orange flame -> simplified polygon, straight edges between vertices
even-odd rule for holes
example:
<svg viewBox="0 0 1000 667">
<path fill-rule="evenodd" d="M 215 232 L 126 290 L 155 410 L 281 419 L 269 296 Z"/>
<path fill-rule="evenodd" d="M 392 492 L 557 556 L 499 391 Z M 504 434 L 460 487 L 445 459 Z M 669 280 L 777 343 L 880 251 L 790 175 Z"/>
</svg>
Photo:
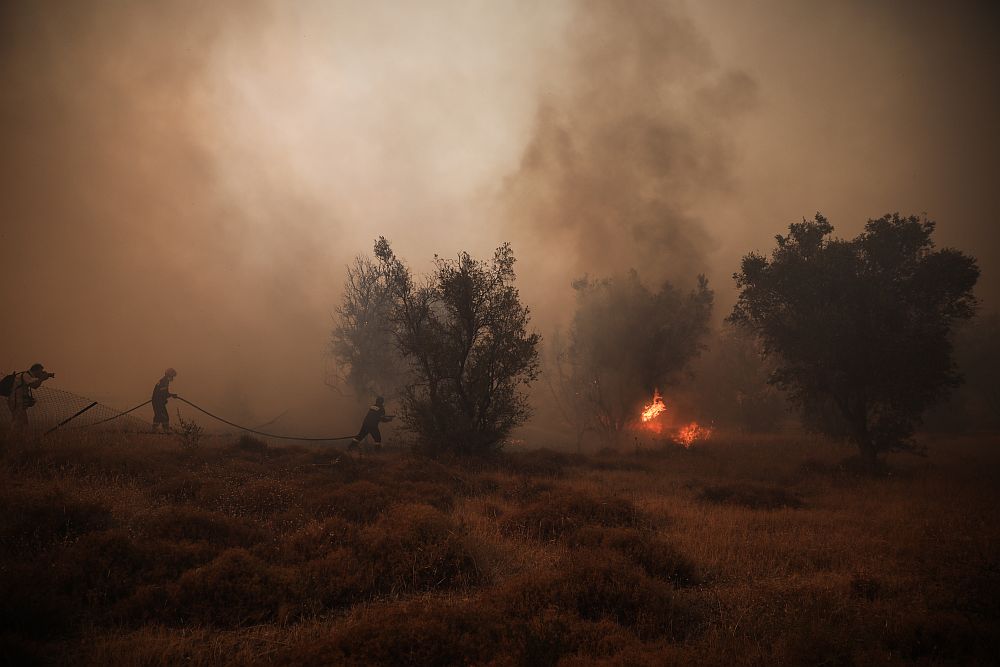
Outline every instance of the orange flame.
<svg viewBox="0 0 1000 667">
<path fill-rule="evenodd" d="M 699 425 L 697 422 L 693 422 L 679 429 L 675 439 L 686 448 L 690 448 L 696 441 L 709 439 L 712 434 L 712 428 Z"/>
<path fill-rule="evenodd" d="M 646 423 L 650 422 L 653 420 L 666 410 L 666 406 L 658 390 L 654 390 L 654 394 L 653 401 L 645 406 L 641 413 L 641 422 Z"/>
</svg>

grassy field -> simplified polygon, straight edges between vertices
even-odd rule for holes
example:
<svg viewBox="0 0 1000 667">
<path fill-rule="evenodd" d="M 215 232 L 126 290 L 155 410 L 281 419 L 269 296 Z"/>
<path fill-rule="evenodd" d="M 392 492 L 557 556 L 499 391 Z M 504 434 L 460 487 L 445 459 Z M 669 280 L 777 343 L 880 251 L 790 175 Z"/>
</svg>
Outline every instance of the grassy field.
<svg viewBox="0 0 1000 667">
<path fill-rule="evenodd" d="M 94 435 L 3 444 L 0 478 L 0 655 L 7 663 L 110 664 L 533 664 L 990 664 L 1000 652 L 1000 483 L 1000 438 L 930 439 L 928 458 L 893 457 L 887 477 L 873 478 L 852 473 L 849 449 L 808 438 L 719 437 L 697 448 L 575 456 L 543 450 L 510 452 L 491 463 L 440 463 L 399 450 L 352 456 L 338 449 L 269 445 L 251 438 L 212 438 L 186 449 L 176 437 Z"/>
</svg>

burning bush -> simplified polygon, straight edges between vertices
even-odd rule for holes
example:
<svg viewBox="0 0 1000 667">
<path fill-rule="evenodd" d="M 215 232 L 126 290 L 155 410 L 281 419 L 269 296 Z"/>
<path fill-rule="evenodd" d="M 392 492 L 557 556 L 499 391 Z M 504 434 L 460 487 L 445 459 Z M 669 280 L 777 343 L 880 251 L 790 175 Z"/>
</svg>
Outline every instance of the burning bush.
<svg viewBox="0 0 1000 667">
<path fill-rule="evenodd" d="M 607 442 L 616 444 L 622 431 L 640 423 L 640 405 L 658 387 L 667 386 L 702 350 L 713 302 L 713 294 L 703 276 L 699 278 L 697 288 L 685 294 L 667 282 L 655 294 L 642 284 L 637 273 L 633 271 L 623 278 L 594 281 L 586 279 L 575 282 L 578 304 L 571 331 L 569 349 L 558 356 L 556 372 L 562 390 L 558 392 L 564 414 L 577 416 L 603 435 Z M 662 399 L 657 403 L 655 396 L 649 411 L 663 411 Z M 648 423 L 655 415 L 651 414 L 645 419 Z M 576 406 L 581 401 L 586 408 Z"/>
</svg>

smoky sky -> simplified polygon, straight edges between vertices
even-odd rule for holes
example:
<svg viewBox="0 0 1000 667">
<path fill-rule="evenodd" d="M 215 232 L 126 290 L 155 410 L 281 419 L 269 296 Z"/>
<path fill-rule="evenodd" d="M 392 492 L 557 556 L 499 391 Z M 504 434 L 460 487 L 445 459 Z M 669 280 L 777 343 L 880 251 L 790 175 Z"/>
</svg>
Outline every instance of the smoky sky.
<svg viewBox="0 0 1000 667">
<path fill-rule="evenodd" d="M 705 272 L 718 292 L 719 318 L 734 298 L 730 278 L 744 252 L 768 249 L 789 223 L 822 210 L 844 236 L 857 233 L 866 218 L 896 211 L 926 214 L 939 222 L 938 241 L 975 253 L 984 269 L 980 293 L 988 307 L 998 295 L 996 226 L 992 219 L 998 149 L 996 17 L 981 4 L 607 1 L 370 3 L 350 2 L 95 2 L 8 2 L 0 5 L 0 309 L 0 367 L 13 370 L 39 360 L 58 373 L 58 385 L 123 407 L 141 401 L 167 365 L 178 368 L 178 391 L 241 419 L 264 421 L 289 409 L 303 430 L 324 431 L 354 422 L 353 402 L 323 384 L 332 369 L 324 351 L 347 263 L 384 233 L 418 272 L 429 268 L 432 255 L 486 254 L 505 240 L 513 241 L 523 294 L 543 335 L 571 312 L 573 278 L 636 269 L 650 280 L 690 281 Z"/>
</svg>

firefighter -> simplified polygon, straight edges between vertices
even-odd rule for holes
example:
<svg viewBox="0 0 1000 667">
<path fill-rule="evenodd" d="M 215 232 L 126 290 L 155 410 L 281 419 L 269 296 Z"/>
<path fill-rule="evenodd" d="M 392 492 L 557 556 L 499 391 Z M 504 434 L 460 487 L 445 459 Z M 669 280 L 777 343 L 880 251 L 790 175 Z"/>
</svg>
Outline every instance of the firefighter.
<svg viewBox="0 0 1000 667">
<path fill-rule="evenodd" d="M 157 426 L 161 426 L 164 433 L 170 433 L 169 416 L 166 405 L 169 398 L 177 398 L 176 394 L 170 392 L 170 383 L 176 377 L 177 373 L 173 368 L 167 368 L 164 375 L 154 387 L 152 393 L 151 402 L 154 414 L 153 423 L 154 434 L 157 430 Z"/>
<path fill-rule="evenodd" d="M 370 407 L 363 421 L 360 431 L 352 440 L 348 449 L 354 449 L 370 434 L 377 445 L 380 449 L 382 438 L 379 429 L 379 423 L 391 421 L 394 417 L 385 415 L 384 398 L 378 395 L 375 400 L 375 404 Z"/>
<path fill-rule="evenodd" d="M 34 363 L 29 370 L 14 374 L 11 390 L 7 399 L 11 415 L 11 431 L 18 431 L 28 426 L 27 409 L 35 405 L 36 401 L 31 390 L 39 388 L 45 380 L 55 377 L 54 373 L 47 372 L 41 363 Z"/>
</svg>

